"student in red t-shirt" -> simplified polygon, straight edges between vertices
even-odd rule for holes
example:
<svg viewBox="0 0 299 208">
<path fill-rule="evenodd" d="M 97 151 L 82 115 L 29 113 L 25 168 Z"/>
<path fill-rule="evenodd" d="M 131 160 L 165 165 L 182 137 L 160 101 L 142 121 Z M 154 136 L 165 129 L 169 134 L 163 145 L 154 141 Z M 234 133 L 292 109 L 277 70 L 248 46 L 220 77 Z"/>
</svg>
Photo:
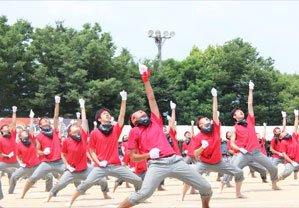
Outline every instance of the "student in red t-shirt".
<svg viewBox="0 0 299 208">
<path fill-rule="evenodd" d="M 120 94 L 122 98 L 120 113 L 116 126 L 111 124 L 111 115 L 109 110 L 104 108 L 97 111 L 95 118 L 98 123 L 98 128 L 92 131 L 90 138 L 89 145 L 92 157 L 95 163 L 94 167 L 84 182 L 79 185 L 73 195 L 69 204 L 71 206 L 76 199 L 83 193 L 97 183 L 102 180 L 105 176 L 110 175 L 121 179 L 130 183 L 133 183 L 136 191 L 140 189 L 142 183 L 142 179 L 128 169 L 121 165 L 118 149 L 118 140 L 122 131 L 124 125 L 124 121 L 126 106 L 127 93 L 123 90 Z"/>
<path fill-rule="evenodd" d="M 151 196 L 161 181 L 167 177 L 173 177 L 183 181 L 193 186 L 200 191 L 202 198 L 202 208 L 208 208 L 210 199 L 212 192 L 211 187 L 207 181 L 199 174 L 194 169 L 190 167 L 183 161 L 181 156 L 176 155 L 175 152 L 167 140 L 163 131 L 163 124 L 161 115 L 156 101 L 155 96 L 149 81 L 150 70 L 148 71 L 146 66 L 139 64 L 139 70 L 143 81 L 151 112 L 151 118 L 144 111 L 140 110 L 133 113 L 130 118 L 132 128 L 129 135 L 129 147 L 131 155 L 131 159 L 135 162 L 147 160 L 148 169 L 141 188 L 138 192 L 133 193 L 120 204 L 118 208 L 125 208 L 134 206 L 145 200 Z"/>
<path fill-rule="evenodd" d="M 30 118 L 30 133 L 27 132 L 27 130 L 24 130 L 19 133 L 19 137 L 20 141 L 17 145 L 16 155 L 20 166 L 12 175 L 10 181 L 9 190 L 9 194 L 13 194 L 18 179 L 24 176 L 31 175 L 39 165 L 40 161 L 37 155 L 37 151 L 35 143 L 34 130 L 33 123 L 34 113 L 31 109 L 29 116 Z M 53 183 L 53 178 L 52 174 L 49 173 L 46 177 L 46 191 L 50 191 L 51 188 Z"/>
<path fill-rule="evenodd" d="M 279 136 L 282 141 L 280 150 L 282 153 L 286 163 L 284 171 L 279 176 L 279 181 L 283 180 L 290 175 L 295 170 L 299 170 L 299 146 L 298 125 L 298 110 L 294 110 L 295 118 L 294 127 L 294 131 L 292 135 L 288 134 L 286 131 L 280 134 L 280 136 Z"/>
<path fill-rule="evenodd" d="M 54 119 L 53 117 L 54 124 L 52 129 L 50 121 L 48 117 L 42 117 L 39 122 L 39 127 L 41 128 L 41 132 L 36 136 L 37 147 L 37 151 L 41 160 L 41 164 L 36 169 L 26 183 L 21 197 L 23 199 L 25 195 L 35 182 L 45 176 L 51 172 L 56 172 L 61 174 L 64 172 L 65 168 L 64 164 L 61 158 L 61 141 L 58 135 L 59 134 L 58 129 L 59 106 L 60 100 L 60 96 L 55 96 L 55 100 Z"/>
<path fill-rule="evenodd" d="M 184 135 L 186 139 L 184 143 L 183 144 L 183 151 L 186 155 L 186 158 L 185 156 L 184 161 L 188 164 L 195 164 L 197 162 L 194 156 L 194 148 L 193 150 L 191 144 L 190 146 L 193 137 L 195 137 L 194 128 L 194 122 L 192 119 L 191 124 L 191 133 L 188 131 L 185 132 Z"/>
<path fill-rule="evenodd" d="M 55 185 L 49 192 L 48 203 L 52 197 L 57 195 L 58 192 L 67 186 L 70 182 L 75 181 L 85 180 L 91 171 L 92 171 L 93 167 L 87 165 L 87 146 L 88 130 L 88 126 L 86 116 L 85 106 L 85 102 L 83 99 L 79 99 L 80 106 L 81 110 L 82 120 L 82 130 L 80 123 L 80 116 L 77 112 L 77 123 L 73 124 L 68 127 L 68 136 L 63 143 L 61 152 L 61 156 L 66 168 L 66 169 L 59 180 Z M 109 191 L 107 181 L 103 178 L 99 183 L 101 186 L 102 191 L 105 199 L 110 199 L 111 197 L 106 193 Z"/>
<path fill-rule="evenodd" d="M 197 125 L 200 131 L 192 140 L 190 145 L 195 148 L 194 155 L 198 162 L 196 163 L 195 170 L 202 175 L 204 173 L 208 171 L 213 172 L 224 173 L 235 176 L 236 188 L 236 198 L 244 198 L 244 196 L 241 192 L 242 181 L 244 180 L 243 171 L 229 163 L 222 161 L 221 144 L 222 138 L 221 140 L 220 133 L 221 123 L 218 116 L 217 91 L 214 87 L 211 91 L 213 98 L 213 121 L 211 122 L 209 118 L 202 116 L 198 117 Z M 184 190 L 182 195 L 182 199 L 184 199 L 185 194 L 190 186 L 185 183 Z"/>
<path fill-rule="evenodd" d="M 266 138 L 266 123 L 263 123 L 264 129 L 263 137 L 260 137 L 262 136 L 258 133 L 256 133 L 258 139 L 261 147 L 261 152 L 266 156 L 268 156 L 266 150 L 265 146 Z"/>
<path fill-rule="evenodd" d="M 232 135 L 231 140 L 231 145 L 233 149 L 239 150 L 242 154 L 238 154 L 233 163 L 233 165 L 242 169 L 251 161 L 255 161 L 265 167 L 269 172 L 271 177 L 272 185 L 272 189 L 275 190 L 281 189 L 277 186 L 278 174 L 278 170 L 276 166 L 271 162 L 271 160 L 261 153 L 260 149 L 260 145 L 256 135 L 255 126 L 255 122 L 253 104 L 253 91 L 254 85 L 251 80 L 249 83 L 248 108 L 248 116 L 246 120 L 244 119 L 244 115 L 243 111 L 239 108 L 235 108 L 232 112 L 233 119 L 235 120 L 235 124 L 231 130 Z"/>
<path fill-rule="evenodd" d="M 10 131 L 9 125 L 7 124 L 2 125 L 0 129 L 1 134 L 0 137 L 0 171 L 2 171 L 8 168 L 17 168 L 20 166 L 19 165 L 16 158 L 16 115 L 17 107 L 13 105 L 12 110 L 12 126 L 11 124 L 12 129 Z M 0 201 L 4 196 L 2 191 L 1 178 L 0 179 Z"/>
</svg>

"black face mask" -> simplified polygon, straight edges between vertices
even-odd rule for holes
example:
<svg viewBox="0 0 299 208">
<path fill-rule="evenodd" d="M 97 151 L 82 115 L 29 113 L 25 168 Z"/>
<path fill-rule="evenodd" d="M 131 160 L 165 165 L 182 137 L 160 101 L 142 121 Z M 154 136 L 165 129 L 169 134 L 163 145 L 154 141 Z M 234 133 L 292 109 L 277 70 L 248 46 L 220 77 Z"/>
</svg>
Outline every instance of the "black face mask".
<svg viewBox="0 0 299 208">
<path fill-rule="evenodd" d="M 200 131 L 207 134 L 211 134 L 213 130 L 214 126 L 213 124 L 208 124 L 208 125 L 201 128 Z"/>
<path fill-rule="evenodd" d="M 26 137 L 26 138 L 21 139 L 21 142 L 27 147 L 29 147 L 31 143 L 30 137 Z"/>
<path fill-rule="evenodd" d="M 146 117 L 142 117 L 137 121 L 136 122 L 136 126 L 140 126 L 141 125 L 145 127 L 148 127 L 151 121 L 149 117 L 147 115 Z"/>
<path fill-rule="evenodd" d="M 9 138 L 11 137 L 11 133 L 9 132 L 5 134 L 3 133 L 2 135 L 4 136 L 2 137 Z"/>
<path fill-rule="evenodd" d="M 247 126 L 247 123 L 245 119 L 237 121 L 237 125 Z"/>
<path fill-rule="evenodd" d="M 191 141 L 191 138 L 187 138 L 186 141 L 186 143 L 188 146 Z"/>
<path fill-rule="evenodd" d="M 70 137 L 76 141 L 81 142 L 81 135 L 79 134 L 74 134 L 70 136 Z"/>
<path fill-rule="evenodd" d="M 173 147 L 174 144 L 170 135 L 171 134 L 166 134 L 166 137 L 171 146 Z"/>
<path fill-rule="evenodd" d="M 292 135 L 288 134 L 283 137 L 284 140 L 288 140 L 292 138 Z"/>
<path fill-rule="evenodd" d="M 98 128 L 105 136 L 109 136 L 113 129 L 113 126 L 110 124 L 100 124 L 98 127 Z"/>
<path fill-rule="evenodd" d="M 51 127 L 50 126 L 46 126 L 46 127 L 41 128 L 41 133 L 42 133 L 48 137 L 52 139 L 53 137 L 53 131 Z"/>
</svg>

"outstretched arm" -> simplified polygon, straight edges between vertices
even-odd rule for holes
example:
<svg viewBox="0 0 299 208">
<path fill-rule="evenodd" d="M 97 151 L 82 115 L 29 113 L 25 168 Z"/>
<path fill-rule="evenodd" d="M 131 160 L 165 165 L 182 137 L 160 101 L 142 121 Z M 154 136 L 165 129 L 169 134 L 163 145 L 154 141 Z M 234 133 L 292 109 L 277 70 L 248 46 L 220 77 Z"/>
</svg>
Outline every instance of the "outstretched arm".
<svg viewBox="0 0 299 208">
<path fill-rule="evenodd" d="M 286 112 L 282 111 L 281 113 L 283 118 L 283 127 L 282 131 L 285 132 L 286 130 Z"/>
<path fill-rule="evenodd" d="M 88 127 L 86 115 L 85 104 L 85 100 L 83 100 L 82 98 L 80 99 L 79 100 L 81 110 L 82 124 L 82 129 L 83 129 L 86 134 L 88 130 Z"/>
<path fill-rule="evenodd" d="M 266 128 L 267 124 L 265 123 L 263 123 L 264 128 L 263 137 L 265 140 L 266 138 Z"/>
<path fill-rule="evenodd" d="M 125 113 L 126 111 L 126 107 L 127 93 L 123 90 L 124 91 L 120 92 L 120 94 L 122 98 L 120 113 L 118 119 L 118 124 L 120 128 L 122 128 L 124 124 Z"/>
<path fill-rule="evenodd" d="M 12 108 L 13 113 L 12 116 L 12 130 L 15 131 L 16 129 L 16 114 L 17 108 L 18 107 L 14 106 Z"/>
<path fill-rule="evenodd" d="M 34 115 L 35 115 L 33 111 L 32 110 L 31 108 L 29 116 L 30 118 L 30 132 L 31 136 L 34 136 L 34 130 L 33 123 Z"/>
<path fill-rule="evenodd" d="M 217 94 L 217 90 L 214 88 L 213 87 L 211 91 L 213 98 L 213 120 L 218 126 L 219 124 L 218 109 Z"/>
<path fill-rule="evenodd" d="M 254 83 L 250 80 L 249 84 L 249 88 L 248 103 L 248 112 L 252 118 L 254 116 L 253 103 L 253 95 Z"/>
<path fill-rule="evenodd" d="M 57 130 L 58 130 L 58 125 L 59 109 L 60 98 L 59 96 L 55 96 L 55 103 L 54 116 L 53 120 L 54 124 L 54 129 Z"/>
<path fill-rule="evenodd" d="M 298 135 L 298 110 L 294 110 L 295 119 L 294 124 L 294 131 L 295 135 Z"/>
<path fill-rule="evenodd" d="M 150 157 L 150 153 L 141 154 L 137 154 L 137 149 L 131 149 L 130 152 L 130 156 L 133 162 L 138 162 L 149 159 Z"/>
<path fill-rule="evenodd" d="M 176 116 L 175 112 L 176 104 L 171 101 L 170 102 L 170 106 L 172 110 L 171 119 L 169 119 L 169 123 L 170 129 L 171 127 L 174 132 L 176 129 L 175 124 Z"/>
</svg>

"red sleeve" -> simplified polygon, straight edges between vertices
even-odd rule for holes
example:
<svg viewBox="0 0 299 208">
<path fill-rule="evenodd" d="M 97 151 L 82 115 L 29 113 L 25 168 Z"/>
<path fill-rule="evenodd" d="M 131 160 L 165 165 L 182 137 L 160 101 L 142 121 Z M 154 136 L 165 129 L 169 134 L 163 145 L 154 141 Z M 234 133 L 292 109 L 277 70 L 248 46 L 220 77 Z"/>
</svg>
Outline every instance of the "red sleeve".
<svg viewBox="0 0 299 208">
<path fill-rule="evenodd" d="M 157 117 L 152 111 L 151 114 L 151 121 L 157 123 L 161 126 L 163 127 L 163 123 L 161 114 L 159 114 L 159 117 L 161 118 L 157 118 Z"/>
<path fill-rule="evenodd" d="M 273 148 L 274 148 L 275 144 L 275 138 L 272 138 L 270 146 Z"/>
<path fill-rule="evenodd" d="M 96 140 L 95 136 L 96 132 L 95 131 L 97 130 L 95 130 L 93 131 L 92 132 L 90 136 L 89 145 L 90 150 L 91 149 L 95 149 L 96 147 Z"/>
<path fill-rule="evenodd" d="M 219 124 L 217 125 L 215 121 L 213 121 L 214 127 L 220 137 L 220 132 L 221 122 L 219 119 Z"/>
<path fill-rule="evenodd" d="M 82 129 L 80 134 L 81 134 L 82 139 L 86 142 L 88 137 L 88 133 L 86 132 Z"/>
<path fill-rule="evenodd" d="M 0 140 L 0 153 L 4 152 L 3 151 L 2 146 L 2 142 Z"/>
<path fill-rule="evenodd" d="M 138 147 L 138 136 L 139 138 L 137 131 L 137 129 L 135 129 L 136 127 L 132 129 L 131 130 L 129 134 L 128 140 L 128 144 L 129 142 L 128 147 L 130 149 L 137 149 Z"/>
<path fill-rule="evenodd" d="M 16 136 L 17 134 L 16 130 L 11 130 L 11 138 L 13 138 L 16 142 Z"/>
<path fill-rule="evenodd" d="M 284 142 L 282 142 L 280 146 L 280 152 L 281 152 L 284 153 L 282 152 L 286 153 L 287 151 L 287 144 Z"/>
<path fill-rule="evenodd" d="M 265 143 L 266 141 L 266 139 L 264 138 L 262 138 L 262 143 Z"/>
<path fill-rule="evenodd" d="M 175 140 L 176 142 L 177 140 L 176 138 L 177 132 L 171 128 L 170 129 L 169 133 L 171 136 L 171 138 Z"/>
<path fill-rule="evenodd" d="M 67 140 L 68 139 L 64 140 L 64 143 L 63 141 L 61 152 L 67 154 L 68 150 L 67 152 Z"/>
<path fill-rule="evenodd" d="M 249 114 L 248 113 L 247 119 L 247 123 L 250 123 L 255 126 L 255 119 L 254 115 L 253 117 Z"/>
</svg>

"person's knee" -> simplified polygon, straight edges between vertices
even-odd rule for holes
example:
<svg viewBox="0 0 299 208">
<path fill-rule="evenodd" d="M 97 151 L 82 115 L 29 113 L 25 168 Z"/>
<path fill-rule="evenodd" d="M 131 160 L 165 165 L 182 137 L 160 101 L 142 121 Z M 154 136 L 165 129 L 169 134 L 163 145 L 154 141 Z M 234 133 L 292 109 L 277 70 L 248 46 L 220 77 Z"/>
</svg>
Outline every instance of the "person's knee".
<svg viewBox="0 0 299 208">
<path fill-rule="evenodd" d="M 237 169 L 235 174 L 234 175 L 236 183 L 237 182 L 245 180 L 244 179 L 244 175 L 242 170 L 241 169 Z"/>
</svg>

